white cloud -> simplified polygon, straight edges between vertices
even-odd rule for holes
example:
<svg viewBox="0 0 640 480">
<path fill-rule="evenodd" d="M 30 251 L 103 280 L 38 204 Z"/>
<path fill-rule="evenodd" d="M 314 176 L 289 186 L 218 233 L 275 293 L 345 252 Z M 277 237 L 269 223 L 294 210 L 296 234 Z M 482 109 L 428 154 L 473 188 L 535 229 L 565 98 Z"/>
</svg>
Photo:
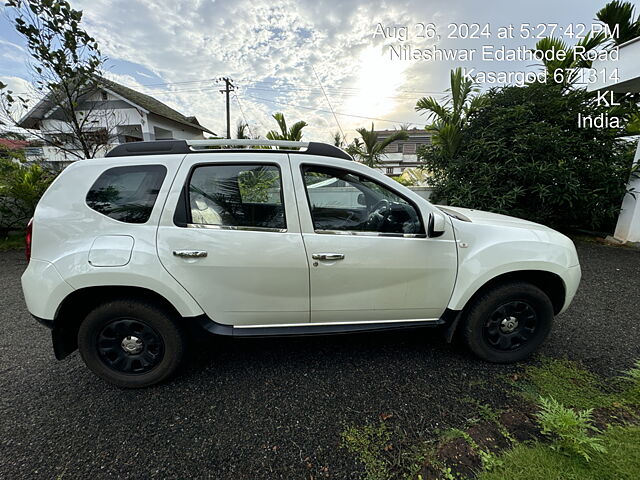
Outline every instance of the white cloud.
<svg viewBox="0 0 640 480">
<path fill-rule="evenodd" d="M 418 22 L 435 22 L 442 26 L 451 21 L 489 22 L 493 25 L 523 22 L 590 22 L 601 1 L 582 1 L 521 3 L 504 0 L 487 3 L 470 2 L 390 0 L 348 0 L 340 2 L 321 0 L 75 0 L 73 6 L 84 11 L 83 27 L 99 41 L 102 51 L 110 58 L 106 68 L 120 73 L 111 75 L 115 80 L 149 94 L 188 115 L 197 115 L 202 123 L 218 133 L 225 131 L 224 97 L 214 79 L 226 75 L 235 80 L 246 118 L 262 135 L 276 126 L 270 115 L 282 110 L 291 123 L 302 118 L 311 125 L 305 129 L 305 139 L 328 140 L 337 127 L 331 114 L 315 110 L 330 110 L 311 67 L 315 68 L 334 109 L 341 113 L 423 124 L 424 120 L 413 110 L 417 98 L 431 91 L 443 91 L 447 86 L 450 63 L 404 62 L 386 60 L 381 53 L 385 40 L 372 38 L 376 23 L 411 26 Z M 370 125 L 370 120 L 339 115 L 341 126 L 353 136 L 353 128 Z M 236 99 L 232 96 L 233 127 L 241 115 Z M 393 124 L 376 120 L 376 128 L 392 128 Z M 134 65 L 117 66 L 120 59 Z M 169 85 L 152 85 L 165 81 Z"/>
</svg>

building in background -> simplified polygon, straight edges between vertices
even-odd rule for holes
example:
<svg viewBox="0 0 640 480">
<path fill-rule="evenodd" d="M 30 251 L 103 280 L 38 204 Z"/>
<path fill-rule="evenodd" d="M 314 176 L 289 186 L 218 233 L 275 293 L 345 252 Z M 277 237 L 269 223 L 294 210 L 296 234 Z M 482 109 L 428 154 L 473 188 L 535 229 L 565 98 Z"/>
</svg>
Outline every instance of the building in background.
<svg viewBox="0 0 640 480">
<path fill-rule="evenodd" d="M 98 88 L 85 97 L 78 108 L 79 112 L 91 112 L 90 131 L 103 144 L 95 156 L 102 156 L 116 145 L 129 142 L 171 139 L 204 139 L 204 132 L 215 135 L 212 131 L 201 125 L 194 116 L 186 116 L 152 97 L 101 77 Z M 66 131 L 71 129 L 58 108 L 45 98 L 33 107 L 20 122 L 20 127 L 29 130 L 39 130 L 39 136 L 44 138 L 46 145 L 42 147 L 43 158 L 46 162 L 67 164 L 78 159 L 73 153 L 82 151 L 73 146 L 65 136 Z"/>
<path fill-rule="evenodd" d="M 379 170 L 383 173 L 389 176 L 396 176 L 401 174 L 406 168 L 420 166 L 417 156 L 417 151 L 420 146 L 432 144 L 432 134 L 422 129 L 415 129 L 407 130 L 409 137 L 407 140 L 399 140 L 392 143 L 385 149 L 385 155 L 381 158 Z M 396 130 L 381 130 L 377 132 L 379 140 L 383 140 L 398 131 Z"/>
</svg>

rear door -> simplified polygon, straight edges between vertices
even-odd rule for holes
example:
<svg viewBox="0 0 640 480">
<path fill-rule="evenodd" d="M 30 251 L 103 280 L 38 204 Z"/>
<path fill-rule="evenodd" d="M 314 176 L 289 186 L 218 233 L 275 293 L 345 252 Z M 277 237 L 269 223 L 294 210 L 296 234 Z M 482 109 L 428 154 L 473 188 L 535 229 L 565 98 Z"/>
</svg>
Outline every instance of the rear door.
<svg viewBox="0 0 640 480">
<path fill-rule="evenodd" d="M 157 239 L 158 255 L 166 269 L 194 298 L 209 317 L 217 323 L 240 326 L 284 324 L 303 324 L 309 322 L 309 268 L 301 235 L 289 163 L 286 153 L 198 153 L 188 155 L 176 177 L 162 216 Z"/>
</svg>

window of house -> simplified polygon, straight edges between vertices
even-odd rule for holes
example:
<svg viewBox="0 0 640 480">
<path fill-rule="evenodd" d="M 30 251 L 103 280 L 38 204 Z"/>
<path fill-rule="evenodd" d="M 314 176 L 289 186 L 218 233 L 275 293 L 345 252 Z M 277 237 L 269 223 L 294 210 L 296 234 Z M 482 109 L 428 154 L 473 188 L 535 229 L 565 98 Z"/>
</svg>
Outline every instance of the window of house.
<svg viewBox="0 0 640 480">
<path fill-rule="evenodd" d="M 387 167 L 386 170 L 386 174 L 391 175 L 394 173 L 394 168 L 392 167 Z"/>
<path fill-rule="evenodd" d="M 394 142 L 390 144 L 384 149 L 385 153 L 398 153 L 398 144 Z"/>
<path fill-rule="evenodd" d="M 403 153 L 408 154 L 415 154 L 416 152 L 416 144 L 414 143 L 405 143 L 403 146 Z"/>
<path fill-rule="evenodd" d="M 317 233 L 329 233 L 326 231 L 345 231 L 400 235 L 405 234 L 423 234 L 424 230 L 418 210 L 413 204 L 390 189 L 368 178 L 346 170 L 320 166 L 305 166 L 302 170 L 314 228 Z"/>
<path fill-rule="evenodd" d="M 276 230 L 284 230 L 286 226 L 280 169 L 275 165 L 253 164 L 235 165 L 209 165 L 197 167 L 192 174 L 189 184 L 189 208 L 191 224 L 235 228 L 236 227 Z"/>
<path fill-rule="evenodd" d="M 101 91 L 101 98 L 103 101 L 107 101 L 108 100 L 108 96 L 107 92 L 103 91 Z"/>
<path fill-rule="evenodd" d="M 89 207 L 98 212 L 116 220 L 127 223 L 145 223 L 149 218 L 166 174 L 166 167 L 159 165 L 116 167 L 106 170 L 93 184 L 86 197 L 86 202 Z"/>
</svg>

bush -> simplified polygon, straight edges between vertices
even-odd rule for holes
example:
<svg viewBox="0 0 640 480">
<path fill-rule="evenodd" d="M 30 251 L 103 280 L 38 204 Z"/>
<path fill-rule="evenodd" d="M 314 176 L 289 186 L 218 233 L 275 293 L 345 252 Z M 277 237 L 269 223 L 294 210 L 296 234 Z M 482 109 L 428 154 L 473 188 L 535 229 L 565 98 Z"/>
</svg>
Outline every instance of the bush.
<svg viewBox="0 0 640 480">
<path fill-rule="evenodd" d="M 55 177 L 53 173 L 36 164 L 25 165 L 20 155 L 6 150 L 0 150 L 0 236 L 5 237 L 9 231 L 17 229 L 25 229 L 28 219 L 32 217 L 38 201 Z"/>
<path fill-rule="evenodd" d="M 592 409 L 577 411 L 564 407 L 552 397 L 540 397 L 541 412 L 537 415 L 543 434 L 554 438 L 555 442 L 551 447 L 558 451 L 570 455 L 579 455 L 587 461 L 591 461 L 591 456 L 596 453 L 607 453 L 599 437 L 589 436 L 589 432 L 600 433 L 592 424 Z"/>
<path fill-rule="evenodd" d="M 625 192 L 633 156 L 631 144 L 620 139 L 624 129 L 578 128 L 578 113 L 595 116 L 608 110 L 594 103 L 593 96 L 584 90 L 568 90 L 556 85 L 532 84 L 525 87 L 506 87 L 488 92 L 485 106 L 471 116 L 462 131 L 462 147 L 454 158 L 448 158 L 437 146 L 421 149 L 419 156 L 431 173 L 434 190 L 432 198 L 436 201 L 516 216 L 558 227 L 612 231 Z"/>
</svg>

